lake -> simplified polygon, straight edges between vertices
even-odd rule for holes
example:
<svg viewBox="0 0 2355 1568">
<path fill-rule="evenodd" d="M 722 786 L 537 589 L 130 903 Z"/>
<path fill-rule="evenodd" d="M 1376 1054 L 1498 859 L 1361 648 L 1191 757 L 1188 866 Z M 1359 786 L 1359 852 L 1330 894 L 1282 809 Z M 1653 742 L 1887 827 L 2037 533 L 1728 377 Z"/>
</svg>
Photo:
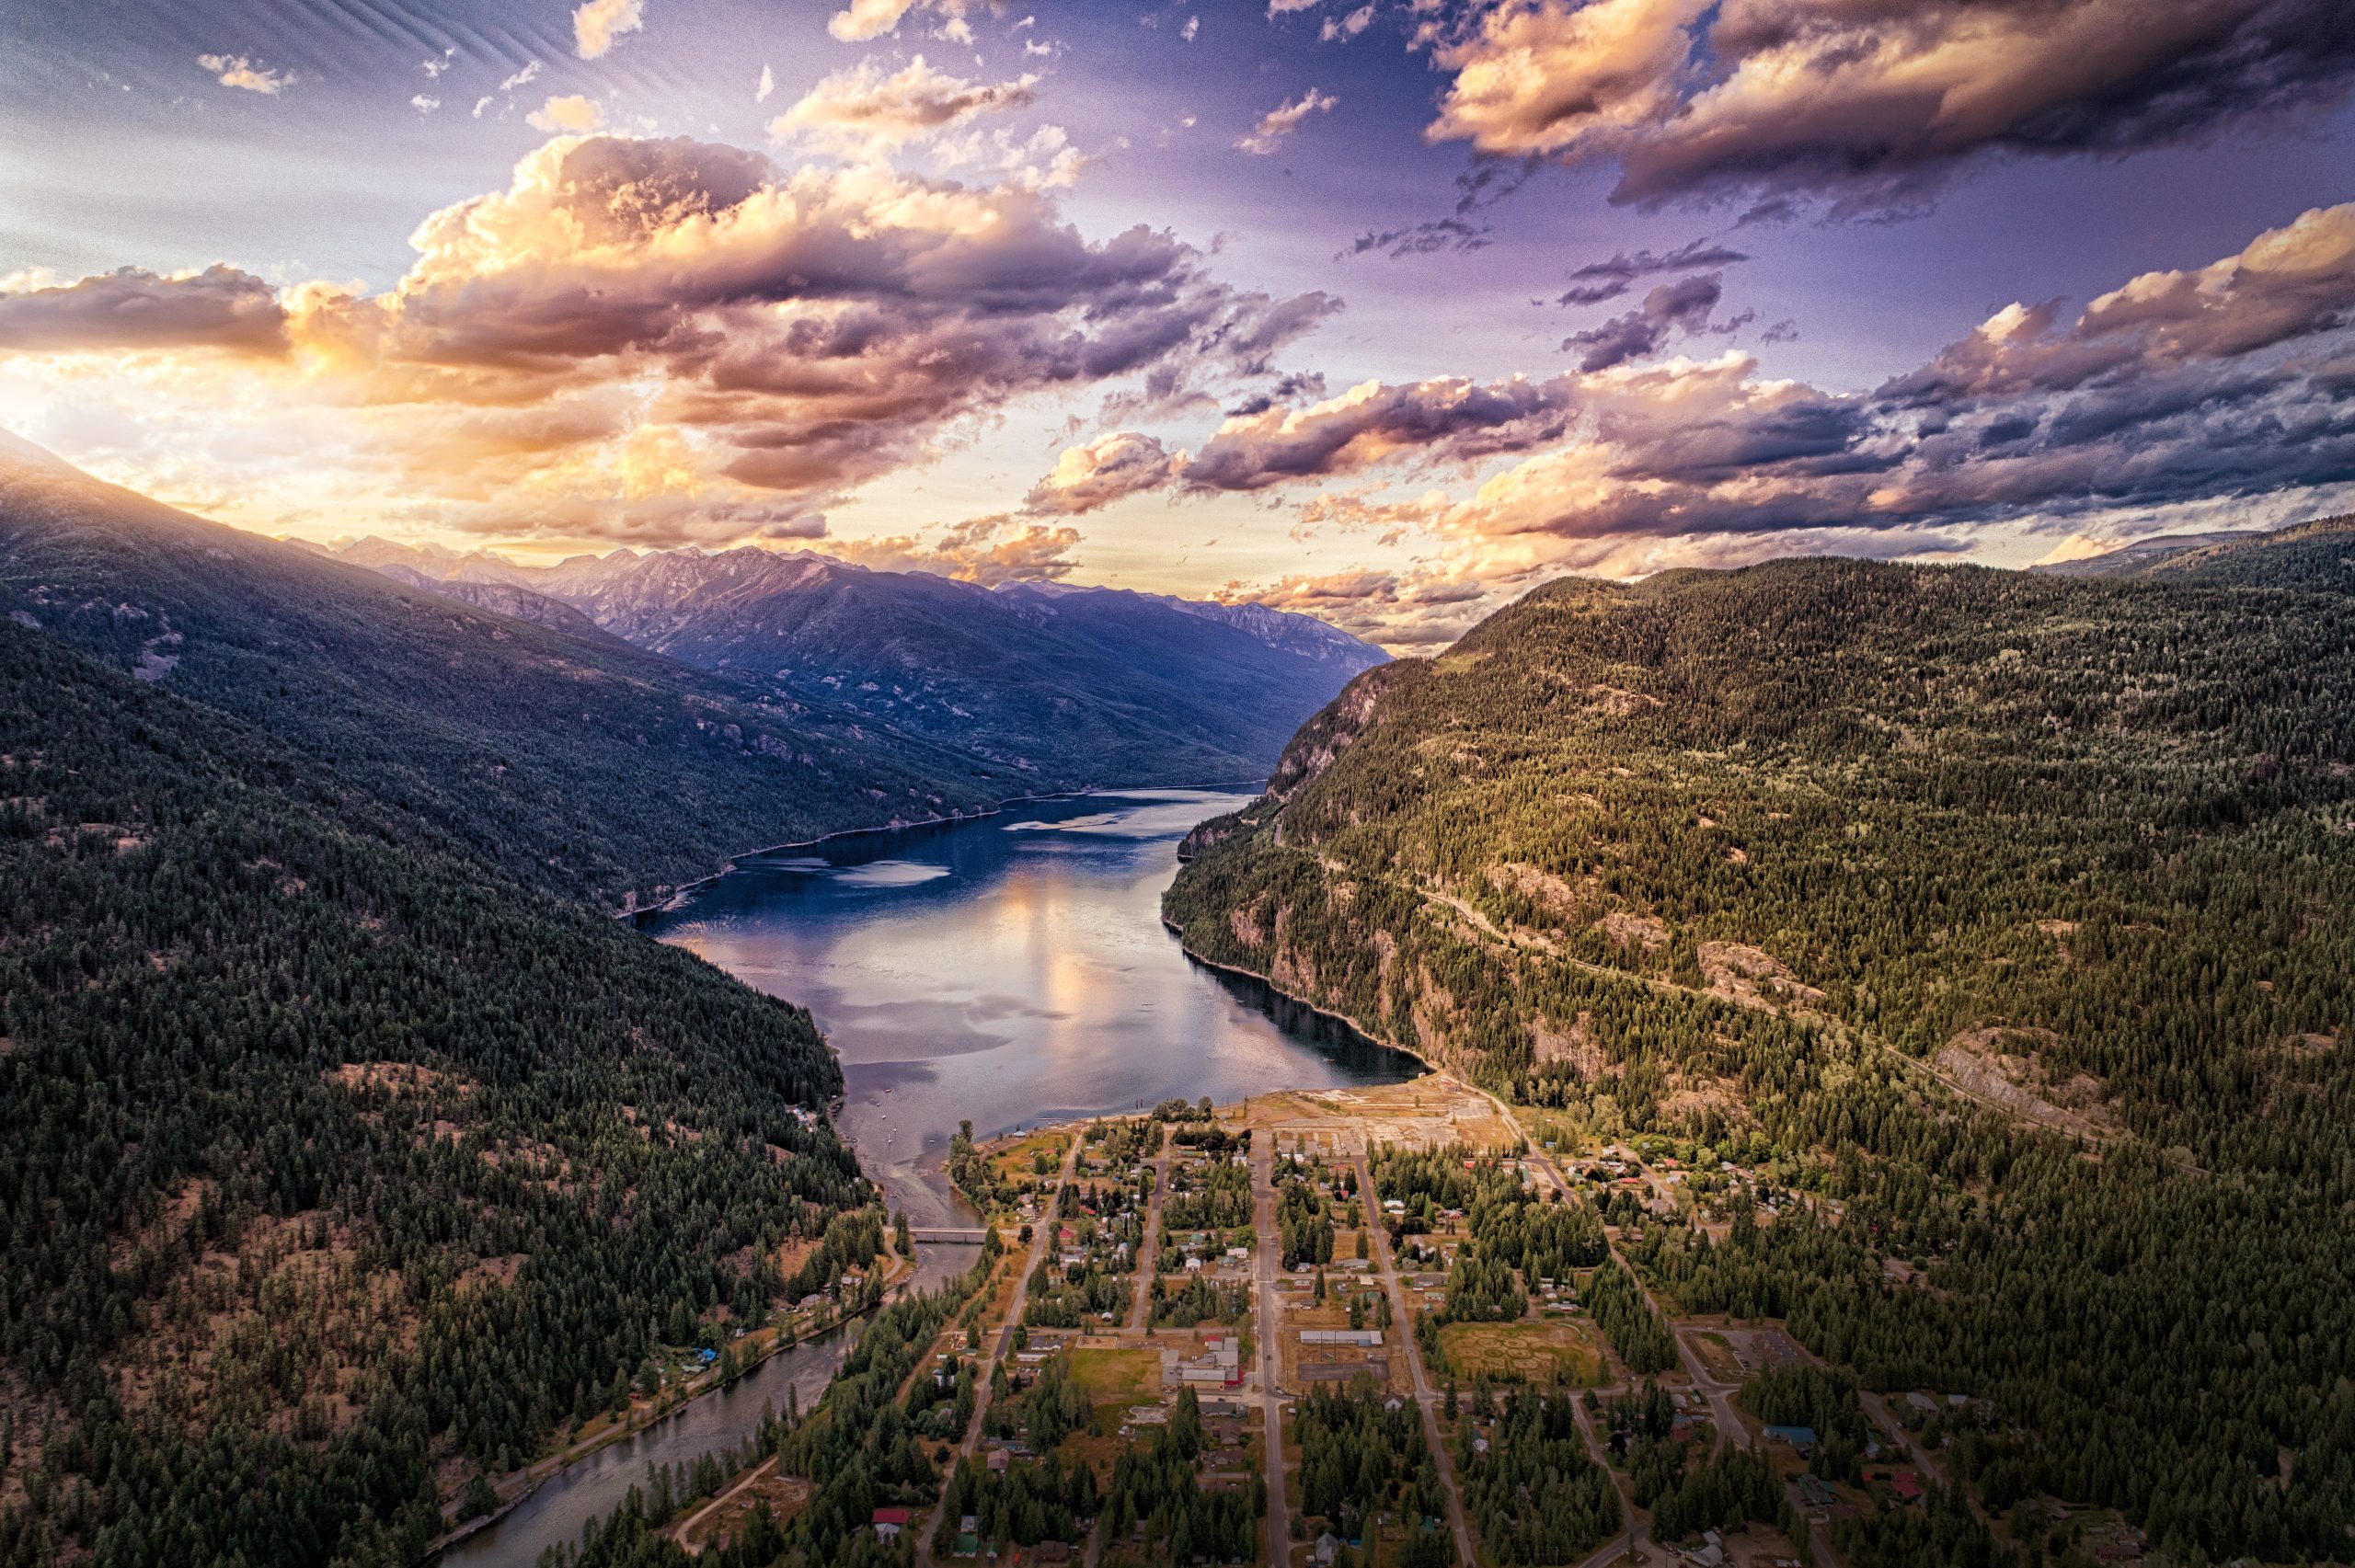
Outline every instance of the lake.
<svg viewBox="0 0 2355 1568">
<path fill-rule="evenodd" d="M 809 1006 L 844 1062 L 847 1100 L 840 1121 L 867 1171 L 919 1225 L 971 1223 L 937 1168 L 959 1120 L 971 1119 L 977 1138 L 1078 1116 L 1128 1111 L 1172 1097 L 1228 1102 L 1276 1089 L 1388 1082 L 1417 1075 L 1420 1065 L 1240 977 L 1225 976 L 1190 961 L 1159 918 L 1159 898 L 1175 873 L 1177 843 L 1195 822 L 1244 807 L 1251 795 L 1191 789 L 1095 794 L 1019 804 L 992 818 L 840 839 L 750 858 L 639 921 L 652 934 L 695 952 L 754 987 Z"/>
</svg>

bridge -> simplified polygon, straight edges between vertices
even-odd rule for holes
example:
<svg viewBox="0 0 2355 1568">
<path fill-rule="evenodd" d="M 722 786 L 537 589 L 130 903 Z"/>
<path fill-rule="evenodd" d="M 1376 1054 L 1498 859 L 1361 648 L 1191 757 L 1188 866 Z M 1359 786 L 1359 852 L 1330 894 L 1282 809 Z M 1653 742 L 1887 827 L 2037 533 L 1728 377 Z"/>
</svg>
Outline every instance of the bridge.
<svg viewBox="0 0 2355 1568">
<path fill-rule="evenodd" d="M 955 1243 L 980 1245 L 985 1242 L 987 1233 L 983 1229 L 912 1228 L 909 1232 L 913 1241 L 921 1242 Z"/>
</svg>

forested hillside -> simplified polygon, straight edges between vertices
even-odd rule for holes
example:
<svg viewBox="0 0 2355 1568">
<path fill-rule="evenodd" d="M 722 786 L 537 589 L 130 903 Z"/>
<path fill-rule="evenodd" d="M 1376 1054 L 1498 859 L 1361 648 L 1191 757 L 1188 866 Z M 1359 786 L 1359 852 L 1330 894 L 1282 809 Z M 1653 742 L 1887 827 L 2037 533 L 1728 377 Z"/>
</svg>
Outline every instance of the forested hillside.
<svg viewBox="0 0 2355 1568">
<path fill-rule="evenodd" d="M 1653 1226 L 1630 1251 L 1685 1309 L 1775 1316 L 1877 1388 L 1955 1390 L 1992 1400 L 1999 1417 L 1954 1460 L 1994 1508 L 2036 1493 L 2119 1506 L 2183 1551 L 2346 1557 L 2355 1505 L 2355 533 L 2344 521 L 2201 550 L 2127 581 L 1822 561 L 1540 589 L 1438 658 L 1370 671 L 1301 732 L 1262 802 L 1197 832 L 1165 910 L 1203 957 L 1246 967 L 1511 1095 L 1611 1134 L 1671 1127 L 1776 1168 L 1840 1204 L 1841 1221 L 1739 1228 L 1726 1242 Z"/>
<path fill-rule="evenodd" d="M 441 1526 L 436 1493 L 478 1469 L 507 1469 L 638 1374 L 659 1326 L 756 1310 L 781 1290 L 784 1251 L 869 1193 L 821 1116 L 840 1075 L 808 1016 L 581 907 L 513 886 L 413 818 L 261 736 L 15 624 L 0 622 L 0 1563 L 36 1564 L 78 1549 L 107 1564 L 407 1562 Z"/>
<path fill-rule="evenodd" d="M 601 635 L 580 635 L 498 612 L 526 604 L 477 608 L 320 555 L 201 520 L 64 468 L 0 452 L 0 613 L 246 722 L 450 834 L 518 878 L 612 907 L 718 869 L 730 854 L 833 831 L 983 808 L 1034 786 L 1024 779 L 863 716 L 798 698 L 774 684 L 698 671 Z"/>
</svg>

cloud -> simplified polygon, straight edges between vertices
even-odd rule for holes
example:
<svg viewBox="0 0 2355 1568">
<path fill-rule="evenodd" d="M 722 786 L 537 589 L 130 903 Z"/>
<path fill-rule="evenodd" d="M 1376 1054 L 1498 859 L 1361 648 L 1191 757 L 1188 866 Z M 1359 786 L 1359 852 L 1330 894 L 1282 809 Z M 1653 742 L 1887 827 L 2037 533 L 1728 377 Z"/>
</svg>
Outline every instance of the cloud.
<svg viewBox="0 0 2355 1568">
<path fill-rule="evenodd" d="M 604 118 L 602 106 L 584 95 L 550 96 L 542 107 L 526 117 L 527 123 L 535 129 L 550 133 L 584 133 L 596 131 L 603 126 Z"/>
<path fill-rule="evenodd" d="M 764 63 L 760 74 L 755 97 L 755 103 L 764 102 L 775 90 L 775 79 L 771 66 Z"/>
<path fill-rule="evenodd" d="M 642 30 L 644 0 L 585 0 L 572 14 L 577 55 L 583 60 L 597 60 L 606 54 L 622 35 Z"/>
<path fill-rule="evenodd" d="M 223 264 L 201 271 L 167 276 L 130 267 L 68 284 L 0 292 L 0 352 L 143 350 L 207 349 L 253 355 L 277 355 L 288 349 L 288 317 L 274 288 L 256 276 Z"/>
<path fill-rule="evenodd" d="M 532 83 L 539 76 L 543 69 L 543 63 L 537 60 L 533 60 L 503 79 L 500 85 L 500 91 L 511 91 Z"/>
<path fill-rule="evenodd" d="M 873 569 L 925 572 L 990 587 L 1016 581 L 1052 581 L 1067 578 L 1080 564 L 1071 554 L 1081 544 L 1081 534 L 1072 526 L 1041 522 L 1000 511 L 946 527 L 936 539 L 918 535 L 895 535 L 870 539 L 829 541 L 828 552 Z"/>
<path fill-rule="evenodd" d="M 417 259 L 394 287 L 377 294 L 312 282 L 277 291 L 229 268 L 178 280 L 134 272 L 0 292 L 0 348 L 33 377 L 117 386 L 112 353 L 127 347 L 182 351 L 125 382 L 163 428 L 205 429 L 215 451 L 239 431 L 303 456 L 306 475 L 333 473 L 338 498 L 388 497 L 437 528 L 518 535 L 718 542 L 747 533 L 795 536 L 822 528 L 825 509 L 874 478 L 926 462 L 1028 398 L 1135 385 L 1165 403 L 1228 393 L 1269 373 L 1271 357 L 1337 308 L 1326 296 L 1269 297 L 1221 283 L 1198 248 L 1143 226 L 1090 240 L 1040 189 L 916 178 L 873 165 L 780 168 L 761 154 L 713 143 L 595 135 L 557 137 L 521 160 L 508 186 L 428 215 L 412 236 Z"/>
<path fill-rule="evenodd" d="M 895 31 L 906 15 L 918 10 L 936 12 L 944 18 L 935 33 L 971 46 L 973 38 L 967 18 L 968 0 L 852 0 L 848 6 L 829 18 L 828 32 L 839 42 L 864 42 Z"/>
<path fill-rule="evenodd" d="M 1467 139 L 1481 152 L 1520 155 L 1542 153 L 1572 161 L 1625 150 L 1643 129 L 1667 120 L 1679 107 L 1677 86 L 1694 45 L 1687 29 L 1706 10 L 1706 0 L 1598 0 L 1578 6 L 1562 0 L 1503 0 L 1485 6 L 1464 37 L 1435 48 L 1434 61 L 1454 76 L 1426 134 L 1430 140 Z"/>
<path fill-rule="evenodd" d="M 1422 465 L 1463 463 L 1508 452 L 1525 451 L 1560 436 L 1568 425 L 1572 388 L 1565 379 L 1534 383 L 1519 378 L 1487 383 L 1446 378 L 1403 384 L 1362 383 L 1339 395 L 1294 410 L 1277 406 L 1228 418 L 1202 448 L 1176 471 L 1179 482 L 1196 491 L 1253 491 L 1304 479 L 1354 474 L 1407 454 Z"/>
<path fill-rule="evenodd" d="M 1404 228 L 1361 234 L 1346 251 L 1335 258 L 1384 250 L 1392 259 L 1442 251 L 1466 253 L 1487 247 L 1491 242 L 1491 225 L 1476 224 L 1459 216 L 1422 222 Z"/>
<path fill-rule="evenodd" d="M 1653 287 L 1638 308 L 1614 318 L 1594 328 L 1570 335 L 1561 345 L 1564 351 L 1581 350 L 1580 369 L 1591 373 L 1656 353 L 1671 335 L 1692 336 L 1705 329 L 1722 297 L 1721 278 L 1717 274 L 1702 274 Z"/>
<path fill-rule="evenodd" d="M 1165 486 L 1171 479 L 1176 463 L 1182 463 L 1184 453 L 1171 454 L 1155 437 L 1131 431 L 1116 431 L 1061 452 L 1051 471 L 1025 496 L 1025 508 L 1031 512 L 1073 515 L 1090 511 L 1132 495 Z"/>
<path fill-rule="evenodd" d="M 1562 435 L 1572 415 L 1568 380 L 1534 383 L 1518 378 L 1486 384 L 1458 378 L 1389 385 L 1367 381 L 1340 395 L 1295 409 L 1268 398 L 1256 398 L 1225 418 L 1198 454 L 1170 451 L 1155 436 L 1125 429 L 1062 451 L 1052 470 L 1029 491 L 1024 503 L 1030 511 L 1075 515 L 1145 491 L 1175 487 L 1196 493 L 1258 491 L 1306 480 L 1357 474 L 1403 456 L 1426 468 L 1529 450 Z"/>
<path fill-rule="evenodd" d="M 204 54 L 198 57 L 197 62 L 201 68 L 213 74 L 220 86 L 273 97 L 297 81 L 295 74 L 258 65 L 244 55 Z"/>
<path fill-rule="evenodd" d="M 2096 299 L 2066 327 L 2059 326 L 2059 302 L 2009 305 L 1916 372 L 1890 381 L 1882 395 L 1916 406 L 1943 406 L 2144 377 L 2197 361 L 2228 360 L 2347 326 L 2355 311 L 2355 203 L 2305 212 L 2291 223 L 2260 235 L 2240 252 L 2199 269 L 2148 272 Z"/>
<path fill-rule="evenodd" d="M 1236 150 L 1258 155 L 1273 154 L 1282 140 L 1293 133 L 1310 114 L 1328 111 L 1338 104 L 1338 98 L 1311 86 L 1297 99 L 1270 110 L 1258 120 L 1252 131 L 1234 143 Z"/>
<path fill-rule="evenodd" d="M 1750 259 L 1748 255 L 1717 243 L 1697 239 L 1661 255 L 1646 248 L 1631 254 L 1622 251 L 1604 260 L 1584 264 L 1568 275 L 1572 286 L 1556 303 L 1566 305 L 1596 304 L 1626 294 L 1639 277 L 1674 271 L 1689 271 L 1741 263 Z"/>
<path fill-rule="evenodd" d="M 973 83 L 931 68 L 920 53 L 905 67 L 887 77 L 872 60 L 825 77 L 768 126 L 769 135 L 782 141 L 798 139 L 841 155 L 879 157 L 898 147 L 931 137 L 981 115 L 1025 107 L 1035 101 L 1035 75 L 992 84 Z"/>
<path fill-rule="evenodd" d="M 1467 140 L 1482 153 L 1618 165 L 1617 200 L 1644 202 L 1738 191 L 1824 195 L 1842 212 L 1916 205 L 1977 161 L 2008 155 L 2109 155 L 2188 142 L 2345 90 L 2355 71 L 2355 27 L 2341 0 L 1732 0 L 1713 6 L 1703 0 L 1480 0 L 1465 22 L 1438 30 L 1432 56 L 1453 77 L 1428 136 Z"/>
<path fill-rule="evenodd" d="M 1320 29 L 1320 40 L 1326 42 L 1343 41 L 1357 37 L 1370 26 L 1374 15 L 1374 6 L 1368 3 L 1340 17 L 1326 18 Z"/>
<path fill-rule="evenodd" d="M 442 106 L 441 100 L 422 94 L 412 96 L 409 101 L 411 107 L 417 109 L 421 116 L 429 115 Z"/>
<path fill-rule="evenodd" d="M 1799 552 L 1901 556 L 1959 552 L 1996 535 L 2148 532 L 2155 518 L 2199 528 L 2265 513 L 2277 519 L 2355 494 L 2355 203 L 2307 212 L 2207 267 L 2143 273 L 2070 315 L 2056 302 L 2010 305 L 1912 372 L 1868 392 L 1836 392 L 1765 375 L 1747 353 L 1647 361 L 1670 336 L 1704 329 L 1718 298 L 1712 275 L 1656 287 L 1642 308 L 1591 334 L 1585 368 L 1545 383 L 1367 387 L 1312 407 L 1268 407 L 1229 421 L 1199 452 L 1172 462 L 1173 489 L 1311 490 L 1297 527 L 1376 531 L 1385 544 L 1426 549 L 1412 569 L 1286 581 L 1247 593 L 1320 613 L 1319 597 L 1349 601 L 1331 619 L 1395 647 L 1450 635 L 1465 615 L 1430 607 L 1433 593 L 1470 593 L 1482 609 L 1567 569 L 1631 576 L 1680 565 L 1729 566 Z M 1511 459 L 1462 489 L 1396 495 L 1396 476 L 1488 456 Z"/>
</svg>

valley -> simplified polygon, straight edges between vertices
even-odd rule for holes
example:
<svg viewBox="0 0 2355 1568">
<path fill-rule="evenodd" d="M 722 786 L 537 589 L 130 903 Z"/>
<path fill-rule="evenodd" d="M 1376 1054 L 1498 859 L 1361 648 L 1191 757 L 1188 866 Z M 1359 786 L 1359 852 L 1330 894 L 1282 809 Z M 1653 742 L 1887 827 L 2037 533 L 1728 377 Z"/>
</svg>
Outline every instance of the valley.
<svg viewBox="0 0 2355 1568">
<path fill-rule="evenodd" d="M 0 1562 L 621 1564 L 1039 1561 L 1563 1568 L 1621 1562 L 2017 1564 L 2327 1558 L 2347 1537 L 2355 1448 L 2339 1365 L 2355 1270 L 2332 1221 L 2344 1192 L 2354 650 L 2342 522 L 2165 549 L 2100 573 L 2024 575 L 1821 561 L 1541 588 L 1434 658 L 1353 664 L 1300 632 L 1094 592 L 982 591 L 1092 646 L 1084 680 L 1172 720 L 1177 748 L 1120 752 L 1118 706 L 1075 712 L 1065 740 L 1133 779 L 1080 794 L 1025 717 L 931 679 L 834 682 L 680 643 L 597 592 L 389 572 L 268 543 L 25 461 L 0 474 L 0 1176 L 11 1247 L 0 1344 Z M 1275 657 L 1319 667 L 1238 729 L 1188 719 L 1166 683 L 1265 685 Z M 580 574 L 742 575 L 726 556 L 598 558 Z M 885 596 L 948 592 L 817 571 L 870 630 Z"/>
</svg>

